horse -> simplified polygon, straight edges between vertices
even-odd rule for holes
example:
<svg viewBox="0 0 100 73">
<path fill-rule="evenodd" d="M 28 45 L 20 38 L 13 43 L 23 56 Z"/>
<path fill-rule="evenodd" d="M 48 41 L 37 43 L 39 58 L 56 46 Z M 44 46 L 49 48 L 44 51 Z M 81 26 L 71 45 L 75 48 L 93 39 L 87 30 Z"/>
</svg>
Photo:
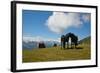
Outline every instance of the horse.
<svg viewBox="0 0 100 73">
<path fill-rule="evenodd" d="M 65 36 L 63 34 L 61 37 L 61 48 L 65 48 Z"/>
<path fill-rule="evenodd" d="M 71 49 L 73 44 L 75 45 L 75 49 L 78 44 L 77 41 L 78 43 L 78 37 L 72 33 L 67 33 L 69 34 L 63 35 L 61 37 L 61 49 L 63 46 L 64 50 L 66 47 L 65 48 L 66 44 L 67 41 L 67 48 L 69 48 L 69 44 L 71 44 Z M 69 38 L 71 38 L 71 43 L 69 43 Z"/>
<path fill-rule="evenodd" d="M 70 35 L 71 39 L 71 49 L 73 44 L 75 47 L 75 49 L 78 44 L 78 37 L 76 35 L 72 34 Z"/>
</svg>

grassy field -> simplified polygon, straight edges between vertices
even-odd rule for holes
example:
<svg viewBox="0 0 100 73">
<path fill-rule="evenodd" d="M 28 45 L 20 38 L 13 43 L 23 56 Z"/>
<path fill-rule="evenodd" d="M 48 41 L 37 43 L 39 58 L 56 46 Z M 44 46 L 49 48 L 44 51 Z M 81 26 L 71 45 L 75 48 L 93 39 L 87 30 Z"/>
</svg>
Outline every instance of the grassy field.
<svg viewBox="0 0 100 73">
<path fill-rule="evenodd" d="M 38 62 L 51 61 L 55 61 L 70 60 L 81 60 L 90 59 L 91 58 L 91 54 L 90 45 L 84 44 L 77 46 L 77 48 L 69 49 L 65 49 L 67 50 L 61 49 L 58 45 L 58 47 L 44 48 L 30 50 L 24 49 L 23 52 L 23 56 L 22 54 L 23 58 L 22 56 L 23 60 L 22 59 L 23 63 L 32 62 Z"/>
</svg>

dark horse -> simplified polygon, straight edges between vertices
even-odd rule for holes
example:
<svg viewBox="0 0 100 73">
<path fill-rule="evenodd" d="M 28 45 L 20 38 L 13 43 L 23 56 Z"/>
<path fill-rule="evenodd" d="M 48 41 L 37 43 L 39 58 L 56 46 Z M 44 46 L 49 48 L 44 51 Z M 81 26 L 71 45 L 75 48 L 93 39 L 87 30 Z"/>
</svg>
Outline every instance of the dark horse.
<svg viewBox="0 0 100 73">
<path fill-rule="evenodd" d="M 71 49 L 73 44 L 74 46 L 75 44 L 75 49 L 78 44 L 78 37 L 72 33 L 67 33 L 69 34 L 63 35 L 61 37 L 61 48 L 64 47 L 62 48 L 66 48 L 65 45 L 66 47 L 66 41 L 67 43 L 67 47 L 68 49 L 70 44 L 72 44 L 71 45 Z M 71 38 L 71 43 L 70 43 L 69 42 L 69 38 Z"/>
</svg>

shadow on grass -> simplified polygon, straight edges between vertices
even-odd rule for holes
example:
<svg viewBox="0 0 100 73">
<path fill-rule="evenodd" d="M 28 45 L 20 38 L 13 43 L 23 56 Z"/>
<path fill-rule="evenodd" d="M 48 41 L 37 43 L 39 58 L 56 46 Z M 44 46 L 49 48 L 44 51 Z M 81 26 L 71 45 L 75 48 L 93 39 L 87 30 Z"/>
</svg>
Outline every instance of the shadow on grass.
<svg viewBox="0 0 100 73">
<path fill-rule="evenodd" d="M 83 49 L 83 47 L 76 47 L 76 49 Z"/>
<path fill-rule="evenodd" d="M 71 49 L 83 49 L 83 47 L 75 47 L 77 48 L 73 47 L 68 47 L 70 48 L 64 48 L 64 50 Z"/>
</svg>

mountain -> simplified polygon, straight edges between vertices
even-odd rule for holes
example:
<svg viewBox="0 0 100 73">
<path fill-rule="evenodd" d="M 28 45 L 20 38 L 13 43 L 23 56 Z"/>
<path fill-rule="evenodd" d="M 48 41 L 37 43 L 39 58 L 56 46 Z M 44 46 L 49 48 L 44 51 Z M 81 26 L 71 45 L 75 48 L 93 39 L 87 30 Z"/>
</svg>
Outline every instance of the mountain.
<svg viewBox="0 0 100 73">
<path fill-rule="evenodd" d="M 79 41 L 79 44 L 85 43 L 86 44 L 90 44 L 91 40 L 91 37 L 89 36 Z"/>
<path fill-rule="evenodd" d="M 39 43 L 41 42 L 37 41 L 24 41 L 23 39 L 22 45 L 23 49 L 31 49 L 29 50 L 34 49 L 35 49 L 39 47 Z M 53 47 L 54 45 L 55 44 L 60 45 L 60 42 L 56 41 L 41 41 L 45 44 L 46 48 Z M 90 44 L 91 40 L 91 37 L 89 36 L 85 38 L 83 38 L 83 39 L 79 41 L 79 44 L 85 43 L 86 44 Z"/>
<path fill-rule="evenodd" d="M 23 40 L 22 47 L 23 45 L 23 49 L 31 49 L 29 50 L 34 49 L 38 48 L 38 46 L 40 42 L 36 41 L 26 41 L 28 42 L 24 41 Z M 56 41 L 43 41 L 44 45 L 45 43 L 46 48 L 52 47 L 55 43 L 58 45 L 60 45 L 60 43 Z"/>
<path fill-rule="evenodd" d="M 37 42 L 32 41 L 26 42 L 24 40 L 22 44 L 24 49 L 29 49 L 38 48 L 37 43 Z"/>
</svg>

